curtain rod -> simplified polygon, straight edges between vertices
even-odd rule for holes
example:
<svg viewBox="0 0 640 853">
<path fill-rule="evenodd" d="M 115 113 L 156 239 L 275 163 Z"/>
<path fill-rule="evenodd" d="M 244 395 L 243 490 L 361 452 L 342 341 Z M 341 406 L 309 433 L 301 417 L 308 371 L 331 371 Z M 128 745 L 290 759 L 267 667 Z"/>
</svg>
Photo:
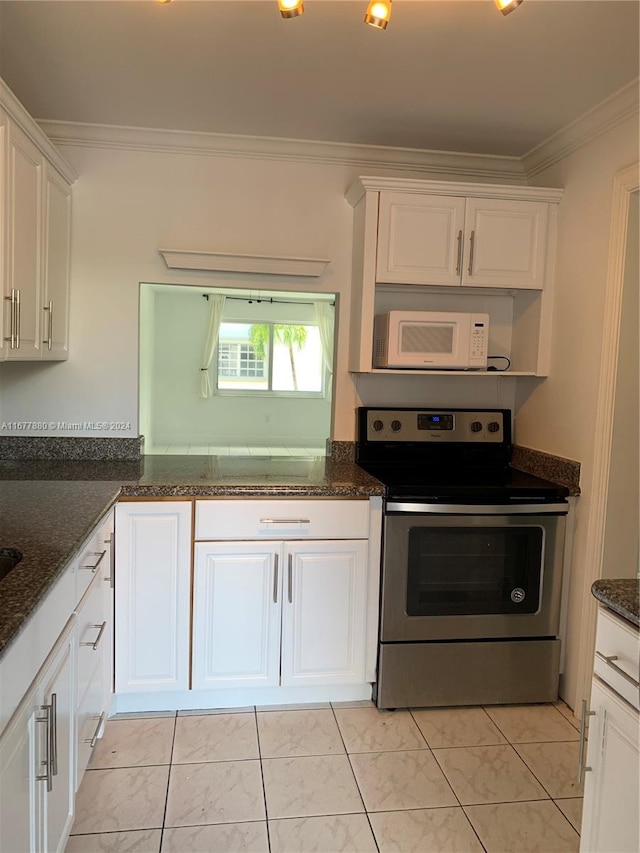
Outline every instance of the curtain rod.
<svg viewBox="0 0 640 853">
<path fill-rule="evenodd" d="M 313 305 L 315 301 L 306 301 L 284 300 L 269 298 L 258 297 L 254 298 L 248 297 L 235 297 L 226 295 L 225 298 L 229 300 L 242 301 L 251 304 L 254 302 L 258 303 L 279 304 L 311 305 Z M 201 294 L 208 302 L 210 294 Z M 333 301 L 329 303 L 333 307 L 335 307 L 335 302 Z"/>
</svg>

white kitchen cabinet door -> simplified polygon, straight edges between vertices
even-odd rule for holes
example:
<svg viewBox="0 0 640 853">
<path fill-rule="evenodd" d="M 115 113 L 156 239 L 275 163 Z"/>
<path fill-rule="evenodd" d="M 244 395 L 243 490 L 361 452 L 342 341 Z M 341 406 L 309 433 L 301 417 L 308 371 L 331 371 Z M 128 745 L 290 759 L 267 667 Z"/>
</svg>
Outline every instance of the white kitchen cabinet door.
<svg viewBox="0 0 640 853">
<path fill-rule="evenodd" d="M 365 540 L 328 540 L 311 542 L 286 542 L 285 547 L 285 565 L 286 575 L 283 579 L 282 661 L 281 686 L 339 684 L 357 684 L 364 682 L 367 544 Z"/>
<path fill-rule="evenodd" d="M 45 782 L 39 782 L 43 786 L 42 831 L 42 843 L 41 850 L 45 853 L 60 853 L 64 851 L 74 818 L 75 788 L 75 634 L 70 629 L 59 643 L 58 648 L 40 681 L 39 700 L 41 708 L 48 708 L 52 719 L 51 725 L 53 733 L 53 738 L 47 739 L 47 726 L 41 723 L 36 733 L 39 738 L 39 752 L 42 764 L 48 753 L 51 764 L 52 779 L 51 790 L 47 791 Z"/>
<path fill-rule="evenodd" d="M 459 286 L 461 281 L 462 248 L 465 204 L 465 198 L 397 192 L 381 192 L 379 204 L 378 237 L 376 280 L 382 283 L 426 284 Z"/>
<path fill-rule="evenodd" d="M 43 265 L 42 334 L 42 358 L 46 360 L 60 360 L 68 358 L 68 333 L 71 214 L 71 186 L 51 167 L 45 163 L 44 170 L 44 226 Z"/>
<path fill-rule="evenodd" d="M 116 693 L 129 693 L 188 690 L 189 686 L 189 673 L 191 525 L 191 502 L 120 502 L 116 510 L 115 657 L 115 679 Z"/>
<path fill-rule="evenodd" d="M 545 274 L 548 210 L 548 203 L 514 200 L 468 198 L 466 202 L 465 225 L 465 243 L 463 265 L 462 284 L 466 286 L 482 286 L 527 289 L 543 289 Z"/>
<path fill-rule="evenodd" d="M 7 143 L 6 228 L 7 235 L 4 292 L 4 321 L 5 355 L 6 359 L 41 359 L 41 262 L 42 230 L 41 210 L 42 174 L 44 158 L 38 149 L 14 122 L 8 121 Z"/>
<path fill-rule="evenodd" d="M 14 717 L 0 738 L 0 850 L 18 853 L 33 853 L 39 848 L 39 836 L 41 801 L 38 796 L 40 783 L 34 777 L 43 770 L 35 765 L 36 727 L 40 725 L 35 721 L 38 714 L 37 687 L 34 687 L 24 698 Z"/>
<path fill-rule="evenodd" d="M 281 560 L 282 544 L 277 542 L 246 542 L 202 542 L 195 545 L 193 652 L 193 689 L 220 687 L 266 687 L 278 685 L 280 672 L 280 628 L 282 587 Z"/>
<path fill-rule="evenodd" d="M 583 816 L 580 852 L 585 853 L 635 853 L 640 849 L 638 810 L 640 799 L 639 713 L 599 680 L 592 681 L 591 709 L 595 714 L 590 723 L 587 756 L 587 770 L 585 777 Z"/>
</svg>

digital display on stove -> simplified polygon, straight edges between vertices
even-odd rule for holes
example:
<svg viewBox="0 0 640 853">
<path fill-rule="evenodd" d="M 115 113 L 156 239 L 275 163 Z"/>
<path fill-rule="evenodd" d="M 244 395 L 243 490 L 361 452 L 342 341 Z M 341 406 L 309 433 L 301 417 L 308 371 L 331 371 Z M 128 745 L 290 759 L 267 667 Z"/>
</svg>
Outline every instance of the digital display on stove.
<svg viewBox="0 0 640 853">
<path fill-rule="evenodd" d="M 454 419 L 452 414 L 433 414 L 421 413 L 417 415 L 417 426 L 418 430 L 444 430 L 451 431 L 454 427 Z"/>
</svg>

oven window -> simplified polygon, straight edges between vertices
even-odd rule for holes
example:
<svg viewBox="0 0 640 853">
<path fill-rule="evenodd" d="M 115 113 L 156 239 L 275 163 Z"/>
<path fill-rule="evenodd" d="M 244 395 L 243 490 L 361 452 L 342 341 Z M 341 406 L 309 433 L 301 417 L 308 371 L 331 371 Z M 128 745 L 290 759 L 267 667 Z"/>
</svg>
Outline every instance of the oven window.
<svg viewBox="0 0 640 853">
<path fill-rule="evenodd" d="M 544 536 L 542 528 L 538 526 L 467 527 L 416 527 L 409 530 L 409 558 L 407 585 L 407 615 L 412 616 L 535 613 L 539 608 Z"/>
</svg>

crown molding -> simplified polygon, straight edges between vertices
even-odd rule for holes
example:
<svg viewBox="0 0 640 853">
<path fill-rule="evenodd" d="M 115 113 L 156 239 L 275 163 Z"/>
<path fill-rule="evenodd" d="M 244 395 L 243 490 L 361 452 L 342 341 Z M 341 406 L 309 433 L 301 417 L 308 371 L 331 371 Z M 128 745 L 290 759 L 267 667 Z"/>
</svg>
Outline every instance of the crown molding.
<svg viewBox="0 0 640 853">
<path fill-rule="evenodd" d="M 55 147 L 50 138 L 34 120 L 4 81 L 0 77 L 0 105 L 9 116 L 41 151 L 51 163 L 69 183 L 74 183 L 78 179 L 78 174 Z"/>
<path fill-rule="evenodd" d="M 291 257 L 222 253 L 173 249 L 158 249 L 168 268 L 207 271 L 249 273 L 292 276 L 319 277 L 324 273 L 330 260 Z"/>
<path fill-rule="evenodd" d="M 448 182 L 429 180 L 359 176 L 346 193 L 346 199 L 354 207 L 367 192 L 381 192 L 387 190 L 396 192 L 453 196 L 510 199 L 559 203 L 563 194 L 563 189 L 482 183 Z"/>
<path fill-rule="evenodd" d="M 422 172 L 446 176 L 458 176 L 523 184 L 525 180 L 520 158 L 503 156 L 329 142 L 320 141 L 155 129 L 96 124 L 39 120 L 40 127 L 55 144 L 85 147 L 210 156 L 239 157 L 350 166 L 373 171 L 377 169 Z"/>
<path fill-rule="evenodd" d="M 524 155 L 521 160 L 525 176 L 528 180 L 565 158 L 573 152 L 632 117 L 638 115 L 640 90 L 638 77 L 613 94 Z"/>
</svg>

